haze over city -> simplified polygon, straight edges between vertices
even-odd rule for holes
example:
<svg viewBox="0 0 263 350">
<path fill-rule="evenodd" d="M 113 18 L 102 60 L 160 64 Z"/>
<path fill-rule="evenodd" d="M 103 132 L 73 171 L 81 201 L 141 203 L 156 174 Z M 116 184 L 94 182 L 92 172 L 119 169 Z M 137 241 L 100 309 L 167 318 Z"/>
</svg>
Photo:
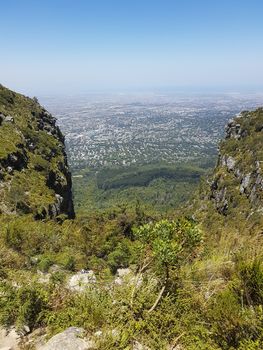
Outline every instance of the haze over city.
<svg viewBox="0 0 263 350">
<path fill-rule="evenodd" d="M 185 1 L 167 0 L 122 1 L 118 0 L 106 1 L 65 0 L 27 1 L 11 0 L 1 2 L 1 37 L 0 74 L 2 84 L 29 95 L 76 94 L 96 91 L 157 90 L 175 89 L 185 91 L 257 91 L 262 90 L 263 72 L 262 18 L 263 4 L 260 0 L 238 0 L 227 1 L 189 0 Z"/>
</svg>

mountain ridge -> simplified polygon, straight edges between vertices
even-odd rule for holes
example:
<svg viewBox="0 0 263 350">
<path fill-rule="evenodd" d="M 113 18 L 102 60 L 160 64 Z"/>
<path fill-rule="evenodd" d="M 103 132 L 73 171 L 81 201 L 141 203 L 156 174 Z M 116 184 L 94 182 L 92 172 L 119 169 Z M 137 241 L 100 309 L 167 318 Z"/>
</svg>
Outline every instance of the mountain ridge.
<svg viewBox="0 0 263 350">
<path fill-rule="evenodd" d="M 42 107 L 39 104 L 36 98 L 30 98 L 14 92 L 0 85 L 0 136 L 2 140 L 0 150 L 0 177 L 1 185 L 0 190 L 1 194 L 0 207 L 0 211 L 4 214 L 17 214 L 32 213 L 36 219 L 50 218 L 54 218 L 64 214 L 70 218 L 75 217 L 71 189 L 71 175 L 68 166 L 63 135 L 56 124 L 56 119 Z"/>
</svg>

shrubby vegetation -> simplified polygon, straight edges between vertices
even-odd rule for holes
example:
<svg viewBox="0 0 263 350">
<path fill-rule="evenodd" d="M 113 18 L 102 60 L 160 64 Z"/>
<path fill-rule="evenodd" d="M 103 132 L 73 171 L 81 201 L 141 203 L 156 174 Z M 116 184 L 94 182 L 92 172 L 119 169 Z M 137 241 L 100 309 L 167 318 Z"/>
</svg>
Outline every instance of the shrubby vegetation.
<svg viewBox="0 0 263 350">
<path fill-rule="evenodd" d="M 197 179 L 203 172 L 198 168 L 158 167 L 148 166 L 143 169 L 126 169 L 121 172 L 111 169 L 98 174 L 83 169 L 83 178 L 76 178 L 75 194 L 80 206 L 76 220 L 68 220 L 64 215 L 53 220 L 35 217 L 35 213 L 48 205 L 54 193 L 47 189 L 45 179 L 47 170 L 60 174 L 62 152 L 54 139 L 32 131 L 28 125 L 29 112 L 40 113 L 40 106 L 30 99 L 26 99 L 2 88 L 0 105 L 8 106 L 12 102 L 16 117 L 15 124 L 38 143 L 37 151 L 30 154 L 28 167 L 11 175 L 7 172 L 3 174 L 8 190 L 4 192 L 5 207 L 0 217 L 0 324 L 4 327 L 13 326 L 22 330 L 26 324 L 32 331 L 42 327 L 50 336 L 71 326 L 83 327 L 91 337 L 99 329 L 103 333 L 97 340 L 99 350 L 132 349 L 132 343 L 136 340 L 152 349 L 171 349 L 196 350 L 258 350 L 263 348 L 263 266 L 262 231 L 263 223 L 259 205 L 252 210 L 248 197 L 237 191 L 240 184 L 226 167 L 218 166 L 213 176 L 221 176 L 232 200 L 224 216 L 217 209 L 211 194 L 211 181 L 204 178 L 201 182 L 195 198 L 185 204 L 184 200 L 189 199 L 187 192 L 196 188 Z M 240 122 L 243 128 L 248 128 L 248 136 L 237 145 L 237 139 L 230 139 L 222 144 L 221 151 L 238 159 L 241 169 L 247 169 L 245 163 L 251 168 L 255 159 L 262 159 L 262 139 L 259 122 L 262 118 L 262 109 L 254 114 L 250 124 L 248 114 Z M 79 292 L 69 287 L 69 279 L 82 269 L 93 270 L 97 280 Z M 19 132 L 7 148 L 9 153 L 14 145 L 19 151 L 20 136 Z M 119 281 L 116 277 L 120 268 L 129 268 L 128 274 Z M 0 146 L 0 157 L 4 157 L 4 148 Z M 89 203 L 94 199 L 98 202 L 97 207 Z M 10 111 L 6 107 L 2 111 L 6 116 Z M 3 136 L 11 137 L 7 128 Z M 184 207 L 178 208 L 179 202 L 184 202 Z M 51 151 L 54 158 L 46 159 Z M 87 190 L 82 191 L 88 182 Z M 143 206 L 139 201 L 144 198 Z"/>
<path fill-rule="evenodd" d="M 219 237 L 213 226 L 208 232 L 206 227 L 183 217 L 177 220 L 162 219 L 138 211 L 119 210 L 103 214 L 95 214 L 72 221 L 65 221 L 61 224 L 52 221 L 42 222 L 36 221 L 27 216 L 13 218 L 1 217 L 1 262 L 0 285 L 1 293 L 0 322 L 6 326 L 14 324 L 19 328 L 27 324 L 32 330 L 41 326 L 47 327 L 51 335 L 73 325 L 84 327 L 89 334 L 102 329 L 105 337 L 100 338 L 100 349 L 127 349 L 135 338 L 153 349 L 164 349 L 167 344 L 179 343 L 186 349 L 246 349 L 259 349 L 262 345 L 262 304 L 263 264 L 260 237 L 242 235 L 239 239 L 229 231 Z M 94 270 L 98 282 L 81 294 L 68 290 L 67 280 L 70 275 L 83 268 Z M 134 274 L 122 286 L 114 283 L 116 269 L 130 267 Z M 41 282 L 42 275 L 39 271 L 52 276 L 49 281 Z M 109 332 L 117 329 L 113 337 Z"/>
</svg>

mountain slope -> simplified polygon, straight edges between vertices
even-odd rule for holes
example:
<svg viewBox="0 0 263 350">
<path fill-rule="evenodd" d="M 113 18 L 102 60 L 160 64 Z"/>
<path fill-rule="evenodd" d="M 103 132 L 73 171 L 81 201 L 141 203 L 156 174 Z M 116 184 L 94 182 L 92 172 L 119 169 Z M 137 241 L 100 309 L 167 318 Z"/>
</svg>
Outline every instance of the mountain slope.
<svg viewBox="0 0 263 350">
<path fill-rule="evenodd" d="M 36 99 L 32 99 L 11 91 L 0 84 L 0 137 L 1 141 L 0 148 L 0 213 L 5 214 L 19 214 L 32 213 L 36 219 L 40 219 L 48 217 L 53 218 L 61 214 L 65 214 L 70 218 L 74 217 L 74 212 L 71 191 L 71 176 L 69 171 L 65 152 L 64 139 L 59 129 L 56 125 L 56 121 L 45 109 L 41 107 Z"/>
<path fill-rule="evenodd" d="M 247 234 L 247 232 L 261 231 L 263 224 L 263 109 L 261 108 L 250 112 L 243 112 L 238 116 L 229 122 L 226 127 L 226 138 L 220 143 L 217 165 L 212 174 L 201 182 L 196 199 L 188 212 L 195 211 L 195 217 L 202 222 L 213 232 L 220 232 L 227 227 Z"/>
<path fill-rule="evenodd" d="M 213 181 L 211 185 L 211 197 L 215 202 L 217 210 L 224 215 L 228 215 L 231 211 L 235 211 L 241 204 L 244 210 L 247 210 L 246 214 L 250 215 L 253 210 L 263 214 L 263 120 L 263 108 L 252 112 L 244 112 L 233 120 L 229 122 L 226 128 L 226 138 L 221 144 L 218 164 L 213 176 Z"/>
</svg>

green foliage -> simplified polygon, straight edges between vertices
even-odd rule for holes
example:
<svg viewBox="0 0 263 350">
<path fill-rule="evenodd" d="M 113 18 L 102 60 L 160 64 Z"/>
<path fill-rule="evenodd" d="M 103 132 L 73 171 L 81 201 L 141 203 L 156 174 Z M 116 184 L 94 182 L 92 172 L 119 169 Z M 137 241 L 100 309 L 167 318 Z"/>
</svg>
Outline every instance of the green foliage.
<svg viewBox="0 0 263 350">
<path fill-rule="evenodd" d="M 246 304 L 250 306 L 253 305 L 263 305 L 263 265 L 262 261 L 255 260 L 248 263 L 240 262 L 241 266 L 239 268 L 239 273 L 241 284 L 239 287 L 242 292 L 243 297 Z"/>
<path fill-rule="evenodd" d="M 131 254 L 129 245 L 128 240 L 124 240 L 119 243 L 118 243 L 116 247 L 108 256 L 107 261 L 112 273 L 116 273 L 117 269 L 120 268 L 124 268 L 129 266 L 130 258 L 131 258 Z"/>
<path fill-rule="evenodd" d="M 153 223 L 143 225 L 137 229 L 134 229 L 135 237 L 141 241 L 145 248 L 145 254 L 150 254 L 161 268 L 172 266 L 179 267 L 182 263 L 186 263 L 192 257 L 195 250 L 198 247 L 202 241 L 202 237 L 201 232 L 197 225 L 192 221 L 186 219 L 182 219 L 177 221 L 169 221 L 165 219 L 153 224 Z"/>
<path fill-rule="evenodd" d="M 40 217 L 48 217 L 50 213 L 50 206 L 56 203 L 56 199 L 54 187 L 61 188 L 68 185 L 65 170 L 67 166 L 64 151 L 63 139 L 58 128 L 55 125 L 53 118 L 41 107 L 37 101 L 11 91 L 0 85 L 0 113 L 5 117 L 1 118 L 0 129 L 0 174 L 3 185 L 1 189 L 0 206 L 0 212 L 8 212 L 14 214 L 27 214 L 31 213 L 35 216 Z M 54 178 L 53 186 L 49 183 L 50 173 Z"/>
<path fill-rule="evenodd" d="M 42 315 L 44 311 L 48 309 L 48 296 L 44 289 L 39 285 L 21 286 L 18 288 L 12 286 L 7 283 L 1 283 L 0 288 L 1 293 L 0 306 L 0 324 L 10 325 L 15 324 L 19 328 L 25 325 L 29 326 L 30 328 L 37 327 L 41 322 Z"/>
<path fill-rule="evenodd" d="M 201 169 L 197 168 L 189 167 L 191 166 L 185 167 L 179 166 L 175 167 L 171 166 L 148 165 L 143 167 L 137 168 L 134 167 L 130 168 L 122 168 L 112 169 L 110 168 L 101 170 L 97 176 L 97 183 L 99 188 L 104 190 L 113 188 L 117 188 L 135 186 L 147 186 L 152 181 L 157 178 L 165 178 L 169 179 L 173 178 L 180 182 L 182 179 L 192 181 L 197 181 L 200 177 L 203 172 Z"/>
<path fill-rule="evenodd" d="M 62 185 L 66 182 L 60 169 L 63 165 L 63 152 L 55 139 L 44 132 L 36 131 L 39 117 L 43 111 L 37 102 L 0 87 L 0 113 L 14 116 L 14 124 L 0 123 L 0 136 L 3 141 L 0 147 L 0 157 L 2 161 L 12 152 L 20 152 L 18 156 L 23 158 L 21 151 L 26 141 L 35 144 L 34 151 L 27 149 L 24 160 L 27 164 L 23 171 L 17 169 L 10 173 L 3 171 L 4 181 L 0 200 L 3 213 L 9 209 L 10 213 L 0 215 L 0 324 L 6 327 L 14 325 L 18 328 L 28 325 L 32 331 L 37 328 L 46 328 L 51 335 L 70 326 L 84 327 L 89 334 L 102 329 L 103 336 L 96 340 L 100 349 L 132 349 L 135 339 L 151 349 L 181 348 L 187 350 L 258 350 L 263 348 L 263 312 L 262 219 L 260 211 L 250 212 L 249 199 L 238 194 L 240 183 L 226 167 L 216 169 L 215 176 L 222 178 L 218 188 L 227 187 L 227 199 L 231 199 L 228 216 L 224 217 L 218 213 L 210 199 L 210 193 L 205 179 L 198 195 L 202 197 L 202 201 L 193 201 L 183 208 L 184 216 L 195 217 L 200 223 L 185 218 L 177 219 L 174 211 L 163 214 L 189 197 L 188 192 L 193 190 L 202 171 L 195 167 L 175 167 L 161 164 L 149 165 L 141 168 L 107 169 L 96 174 L 93 170 L 82 170 L 83 177 L 75 180 L 75 193 L 83 215 L 73 221 L 63 220 L 59 223 L 51 220 L 34 220 L 33 215 L 48 209 L 54 198 L 54 192 L 46 187 L 47 175 L 51 172 Z M 222 150 L 237 158 L 237 163 L 242 171 L 252 170 L 256 160 L 262 160 L 262 109 L 251 113 L 246 113 L 240 121 L 241 127 L 248 130 L 243 140 L 232 139 L 222 143 Z M 68 289 L 68 280 L 76 270 L 93 269 L 97 282 L 89 286 L 81 293 Z M 116 269 L 129 266 L 130 274 L 124 277 L 121 284 L 114 283 Z M 165 292 L 160 294 L 161 287 L 165 288 Z"/>
<path fill-rule="evenodd" d="M 53 263 L 51 259 L 47 257 L 43 257 L 45 258 L 42 258 L 38 264 L 38 268 L 43 272 L 48 272 L 49 268 L 51 267 Z"/>
<path fill-rule="evenodd" d="M 134 167 L 112 168 L 103 168 L 99 171 L 92 169 L 85 169 L 77 173 L 80 177 L 73 177 L 73 187 L 76 210 L 81 214 L 85 214 L 97 210 L 103 211 L 110 207 L 113 208 L 122 205 L 132 209 L 137 206 L 138 201 L 143 210 L 149 213 L 170 211 L 187 201 L 197 187 L 198 181 L 204 170 L 197 166 L 183 165 L 148 164 L 139 168 Z"/>
<path fill-rule="evenodd" d="M 227 289 L 218 295 L 214 301 L 208 313 L 209 314 L 209 318 L 213 332 L 219 343 L 223 349 L 229 349 L 230 345 L 236 348 L 243 339 L 247 339 L 256 340 L 262 331 L 261 322 L 263 316 L 262 309 L 252 309 L 243 307 L 239 296 L 231 289 Z"/>
</svg>

